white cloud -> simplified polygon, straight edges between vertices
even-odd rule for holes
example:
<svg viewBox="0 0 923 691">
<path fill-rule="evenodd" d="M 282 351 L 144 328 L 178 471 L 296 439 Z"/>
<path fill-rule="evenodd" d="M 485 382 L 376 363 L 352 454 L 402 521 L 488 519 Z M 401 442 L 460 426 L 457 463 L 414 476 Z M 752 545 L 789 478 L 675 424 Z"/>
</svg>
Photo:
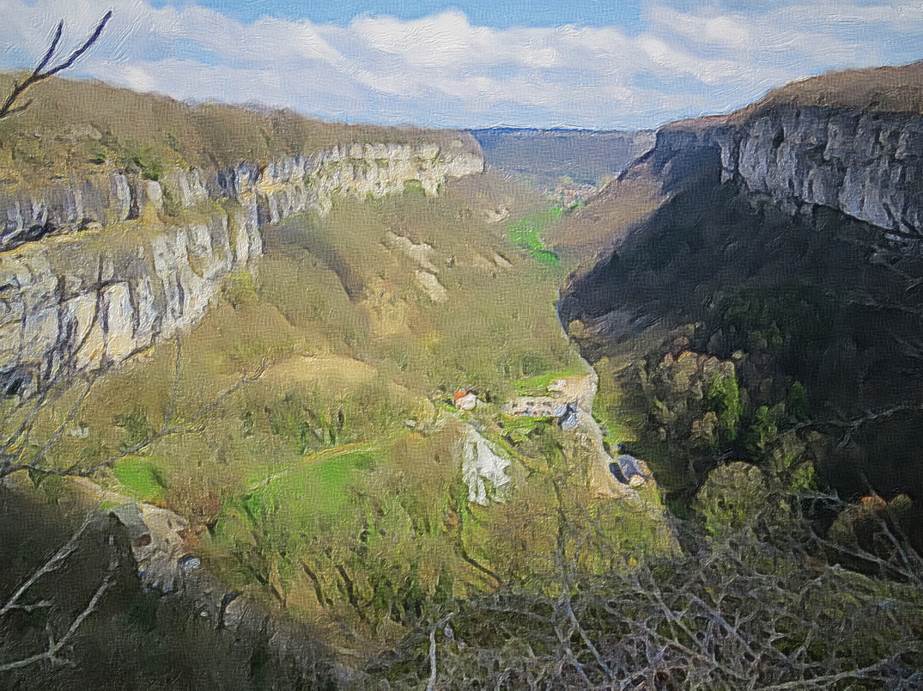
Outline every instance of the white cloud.
<svg viewBox="0 0 923 691">
<path fill-rule="evenodd" d="M 360 16 L 346 26 L 264 18 L 248 24 L 195 4 L 156 8 L 146 0 L 115 0 L 115 16 L 103 39 L 81 66 L 81 73 L 141 90 L 159 91 L 184 99 L 264 102 L 330 118 L 459 126 L 505 123 L 526 125 L 651 126 L 669 119 L 742 105 L 776 84 L 828 69 L 912 60 L 923 43 L 923 4 L 918 0 L 793 0 L 745 10 L 712 2 L 695 11 L 676 10 L 667 0 L 646 5 L 643 30 L 632 33 L 619 26 L 503 28 L 475 26 L 459 11 L 446 11 L 409 22 L 390 17 Z M 71 41 L 79 41 L 114 0 L 0 0 L 5 29 L 0 41 L 0 65 L 23 66 L 42 52 L 56 18 L 64 17 Z"/>
</svg>

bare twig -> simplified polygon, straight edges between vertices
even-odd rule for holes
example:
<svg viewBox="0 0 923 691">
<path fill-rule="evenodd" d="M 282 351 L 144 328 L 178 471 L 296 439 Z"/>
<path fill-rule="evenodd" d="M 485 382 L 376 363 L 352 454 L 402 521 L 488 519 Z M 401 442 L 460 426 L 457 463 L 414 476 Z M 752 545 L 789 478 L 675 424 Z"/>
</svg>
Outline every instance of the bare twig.
<svg viewBox="0 0 923 691">
<path fill-rule="evenodd" d="M 0 107 L 0 120 L 22 112 L 28 108 L 32 103 L 31 99 L 22 103 L 17 103 L 22 95 L 31 87 L 40 82 L 71 67 L 97 42 L 113 14 L 110 9 L 104 15 L 88 38 L 66 58 L 52 67 L 48 67 L 58 49 L 64 28 L 64 23 L 62 19 L 57 25 L 49 47 L 35 68 L 25 80 L 14 82 L 11 92 Z"/>
<path fill-rule="evenodd" d="M 0 608 L 0 618 L 13 609 L 20 609 L 19 600 L 36 582 L 46 575 L 53 572 L 59 568 L 77 548 L 80 539 L 90 524 L 91 516 L 87 516 L 80 526 L 66 543 L 53 554 L 43 565 L 33 572 Z"/>
<path fill-rule="evenodd" d="M 824 558 L 835 551 L 829 537 L 819 541 L 809 538 L 815 527 L 795 501 L 785 522 L 777 523 L 771 534 L 759 535 L 778 515 L 773 508 L 764 509 L 749 528 L 719 541 L 698 541 L 699 548 L 687 554 L 664 556 L 632 569 L 618 569 L 597 577 L 564 560 L 563 542 L 559 542 L 557 569 L 564 588 L 554 599 L 546 593 L 515 592 L 506 587 L 486 598 L 453 606 L 457 632 L 471 632 L 464 640 L 456 633 L 456 645 L 439 647 L 439 678 L 461 679 L 478 688 L 595 688 L 635 690 L 659 688 L 821 689 L 859 684 L 891 688 L 916 688 L 923 678 L 918 671 L 923 651 L 916 628 L 923 611 L 923 563 L 897 527 L 884 520 L 886 555 L 874 555 L 857 545 L 843 549 L 871 563 L 881 562 L 883 577 L 869 578 Z M 432 680 L 438 624 L 422 632 L 419 675 L 399 678 L 406 686 L 424 685 L 427 673 Z M 571 527 L 563 510 L 559 530 L 571 540 Z M 826 506 L 846 507 L 833 496 L 817 497 Z M 839 614 L 844 606 L 852 615 Z M 896 581 L 886 577 L 901 573 Z"/>
<path fill-rule="evenodd" d="M 47 662 L 58 665 L 73 664 L 62 656 L 88 617 L 96 611 L 100 601 L 113 584 L 118 566 L 118 556 L 111 537 L 109 543 L 110 556 L 107 571 L 85 607 L 73 617 L 64 633 L 56 637 L 49 621 L 45 624 L 48 638 L 47 648 L 41 652 L 18 659 L 0 663 L 0 673 L 24 668 L 40 662 Z M 81 538 L 90 524 L 93 514 L 87 516 L 68 541 L 26 579 L 0 609 L 0 618 L 15 610 L 27 612 L 50 608 L 52 603 L 46 600 L 28 604 L 21 604 L 20 599 L 42 578 L 60 568 L 77 549 Z"/>
</svg>

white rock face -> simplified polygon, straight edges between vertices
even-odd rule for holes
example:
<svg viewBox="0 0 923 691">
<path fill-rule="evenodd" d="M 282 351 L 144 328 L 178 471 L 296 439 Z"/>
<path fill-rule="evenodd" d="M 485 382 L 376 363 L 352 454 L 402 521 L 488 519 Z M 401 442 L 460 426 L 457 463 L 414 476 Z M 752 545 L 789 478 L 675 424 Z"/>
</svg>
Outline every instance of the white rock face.
<svg viewBox="0 0 923 691">
<path fill-rule="evenodd" d="M 435 251 L 433 247 L 426 243 L 415 243 L 410 239 L 388 231 L 385 237 L 385 243 L 388 248 L 400 251 L 426 271 L 435 274 L 440 270 L 432 263 L 435 256 Z"/>
<path fill-rule="evenodd" d="M 223 195 L 247 205 L 255 205 L 260 224 L 275 223 L 290 214 L 312 209 L 322 215 L 329 212 L 335 195 L 378 198 L 403 191 L 408 183 L 417 182 L 427 194 L 435 195 L 446 180 L 482 172 L 484 167 L 483 159 L 479 154 L 465 148 L 460 140 L 442 149 L 432 144 L 358 144 L 339 146 L 308 156 L 294 156 L 278 160 L 262 169 L 252 164 L 245 163 L 217 174 L 213 183 Z"/>
<path fill-rule="evenodd" d="M 666 128 L 659 133 L 655 155 L 666 156 L 696 147 L 711 146 L 719 149 L 722 180 L 736 178 L 744 182 L 751 192 L 768 196 L 794 212 L 804 206 L 821 205 L 836 209 L 859 220 L 899 233 L 918 235 L 923 231 L 923 116 L 867 112 L 827 108 L 786 106 L 774 108 L 738 123 L 687 129 L 680 124 Z"/>
<path fill-rule="evenodd" d="M 264 166 L 246 162 L 233 167 L 210 171 L 195 168 L 168 170 L 159 181 L 146 180 L 138 175 L 117 172 L 101 174 L 43 189 L 26 191 L 0 186 L 0 251 L 46 235 L 70 232 L 93 226 L 137 218 L 148 204 L 158 211 L 168 202 L 177 209 L 195 208 L 212 200 L 229 199 L 240 203 L 261 225 L 280 221 L 287 215 L 307 210 L 328 213 L 335 195 L 380 197 L 403 191 L 407 183 L 418 182 L 427 194 L 435 195 L 447 179 L 482 172 L 484 167 L 483 157 L 459 139 L 442 147 L 425 142 L 416 145 L 388 143 L 337 146 L 309 155 L 297 155 L 278 159 Z"/>
<path fill-rule="evenodd" d="M 445 288 L 434 274 L 421 270 L 414 271 L 416 281 L 425 294 L 435 303 L 445 303 L 448 299 L 448 294 Z"/>
<path fill-rule="evenodd" d="M 226 275 L 262 254 L 262 227 L 307 209 L 326 214 L 338 193 L 362 198 L 401 192 L 408 181 L 419 181 L 426 191 L 434 194 L 447 178 L 479 172 L 484 168 L 480 156 L 460 146 L 441 149 L 434 145 L 360 144 L 334 148 L 309 157 L 289 157 L 262 168 L 247 163 L 209 175 L 201 170 L 170 170 L 159 183 L 117 173 L 61 188 L 11 196 L 0 189 L 0 392 L 30 392 L 60 374 L 90 370 L 121 362 L 132 354 L 199 321 Z M 167 203 L 184 208 L 203 208 L 203 220 L 156 230 L 137 226 L 137 238 L 121 231 L 118 238 L 106 243 L 106 224 L 135 218 L 148 205 L 161 209 Z M 433 272 L 420 270 L 416 279 L 432 301 L 441 302 L 448 296 Z M 41 240 L 44 235 L 72 232 L 91 225 L 104 227 L 87 240 L 80 233 L 55 241 Z M 226 212 L 210 202 L 223 201 Z M 416 255 L 421 246 L 410 247 Z"/>
<path fill-rule="evenodd" d="M 89 370 L 120 362 L 160 338 L 168 337 L 200 319 L 224 276 L 242 264 L 231 250 L 229 238 L 239 219 L 218 213 L 202 224 L 170 227 L 148 237 L 139 229 L 139 237 L 109 245 L 100 242 L 86 243 L 75 237 L 64 243 L 34 242 L 0 255 L 0 370 L 4 389 L 29 390 L 61 374 Z M 260 254 L 261 244 L 248 242 L 238 255 L 243 258 Z M 249 239 L 259 237 L 256 229 L 244 235 Z"/>
<path fill-rule="evenodd" d="M 466 430 L 461 442 L 462 466 L 463 480 L 468 488 L 468 501 L 486 507 L 493 501 L 503 501 L 509 491 L 511 480 L 506 472 L 511 462 L 494 452 L 485 438 L 470 426 L 466 426 Z"/>
</svg>

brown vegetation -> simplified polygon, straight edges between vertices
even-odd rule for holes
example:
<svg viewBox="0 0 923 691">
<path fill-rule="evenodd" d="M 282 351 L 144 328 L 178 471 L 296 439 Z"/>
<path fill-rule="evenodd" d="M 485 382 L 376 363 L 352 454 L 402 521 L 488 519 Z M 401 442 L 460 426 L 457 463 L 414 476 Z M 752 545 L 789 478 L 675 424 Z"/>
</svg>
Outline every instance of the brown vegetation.
<svg viewBox="0 0 923 691">
<path fill-rule="evenodd" d="M 737 117 L 743 117 L 779 106 L 790 105 L 805 107 L 846 108 L 867 112 L 879 112 L 923 114 L 923 60 L 902 66 L 839 71 L 795 82 L 772 91 L 764 98 L 738 113 Z"/>
<path fill-rule="evenodd" d="M 832 497 L 814 496 L 797 499 L 765 489 L 760 493 L 758 505 L 740 505 L 742 511 L 718 538 L 706 539 L 686 523 L 684 541 L 691 546 L 684 555 L 648 560 L 634 569 L 590 577 L 559 558 L 560 586 L 544 596 L 508 588 L 490 596 L 446 605 L 391 655 L 380 658 L 365 670 L 369 681 L 383 676 L 396 685 L 451 689 L 499 688 L 734 689 L 841 689 L 914 688 L 923 682 L 920 621 L 923 610 L 923 560 L 907 546 L 906 539 L 885 516 L 875 520 L 876 549 L 830 539 L 809 515 L 844 508 Z M 868 574 L 840 568 L 844 561 Z"/>
</svg>

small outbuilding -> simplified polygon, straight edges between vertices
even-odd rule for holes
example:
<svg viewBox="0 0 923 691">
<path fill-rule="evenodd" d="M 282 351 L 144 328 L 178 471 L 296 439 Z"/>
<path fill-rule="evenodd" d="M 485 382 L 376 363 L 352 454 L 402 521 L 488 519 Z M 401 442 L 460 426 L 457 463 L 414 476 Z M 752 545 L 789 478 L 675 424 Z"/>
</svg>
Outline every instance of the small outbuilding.
<svg viewBox="0 0 923 691">
<path fill-rule="evenodd" d="M 468 389 L 462 388 L 457 390 L 456 390 L 453 396 L 453 404 L 457 409 L 465 411 L 473 410 L 477 405 L 477 397 L 475 393 Z"/>
</svg>

